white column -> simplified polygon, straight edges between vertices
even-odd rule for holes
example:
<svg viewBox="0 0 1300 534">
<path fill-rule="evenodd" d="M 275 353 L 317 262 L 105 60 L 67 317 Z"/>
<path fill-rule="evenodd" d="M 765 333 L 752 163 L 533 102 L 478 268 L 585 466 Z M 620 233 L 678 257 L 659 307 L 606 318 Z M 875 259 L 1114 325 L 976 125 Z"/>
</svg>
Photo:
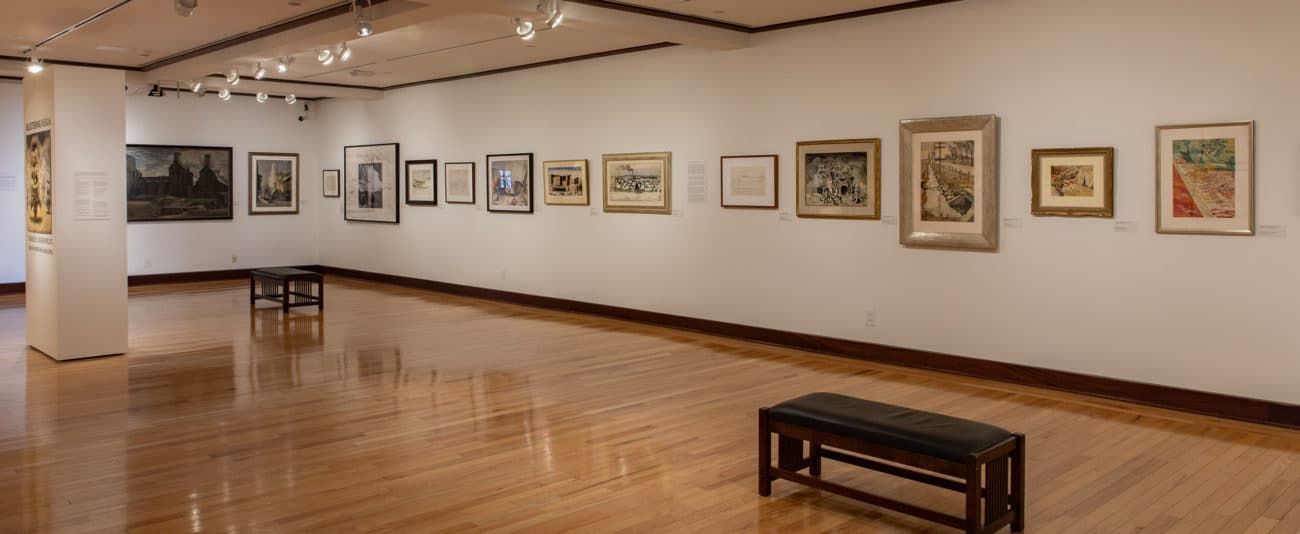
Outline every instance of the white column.
<svg viewBox="0 0 1300 534">
<path fill-rule="evenodd" d="M 127 303 L 125 189 L 125 81 L 122 71 L 52 65 L 41 73 L 24 78 L 24 173 L 21 181 L 26 194 L 23 217 L 27 227 L 26 301 L 28 344 L 56 360 L 64 360 L 124 353 L 127 348 Z"/>
</svg>

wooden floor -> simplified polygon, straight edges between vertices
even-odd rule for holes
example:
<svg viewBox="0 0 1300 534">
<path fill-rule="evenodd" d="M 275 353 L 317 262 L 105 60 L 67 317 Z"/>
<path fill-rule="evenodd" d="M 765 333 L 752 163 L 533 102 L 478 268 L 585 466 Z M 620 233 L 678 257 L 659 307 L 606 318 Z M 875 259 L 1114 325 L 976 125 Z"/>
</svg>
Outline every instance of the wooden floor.
<svg viewBox="0 0 1300 534">
<path fill-rule="evenodd" d="M 946 532 L 950 530 L 779 480 L 770 499 L 756 495 L 756 409 L 804 393 L 823 389 L 985 421 L 1028 434 L 1030 532 L 1300 533 L 1300 433 L 905 369 L 583 316 L 570 315 L 331 278 L 327 310 L 299 309 L 285 323 L 275 308 L 250 312 L 243 283 L 219 283 L 137 289 L 130 300 L 130 354 L 61 364 L 25 347 L 21 296 L 0 300 L 0 532 L 268 532 L 400 532 L 471 531 L 703 532 L 752 531 Z M 825 476 L 959 515 L 962 496 L 830 462 Z"/>
</svg>

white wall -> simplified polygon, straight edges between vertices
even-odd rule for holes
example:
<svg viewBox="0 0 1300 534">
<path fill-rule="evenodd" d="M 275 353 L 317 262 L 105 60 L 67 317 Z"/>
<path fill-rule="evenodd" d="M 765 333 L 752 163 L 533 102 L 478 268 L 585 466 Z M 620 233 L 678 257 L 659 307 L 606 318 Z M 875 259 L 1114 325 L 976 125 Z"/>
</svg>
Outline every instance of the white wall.
<svg viewBox="0 0 1300 534">
<path fill-rule="evenodd" d="M 23 172 L 23 89 L 19 82 L 0 80 L 0 125 L 4 125 L 0 130 L 0 178 L 4 182 L 0 184 L 0 283 L 25 281 L 25 232 L 24 207 L 25 195 L 21 176 Z"/>
<path fill-rule="evenodd" d="M 167 98 L 127 97 L 127 142 L 131 144 L 162 144 L 234 147 L 234 220 L 178 222 L 135 222 L 128 225 L 128 274 L 170 273 L 270 266 L 314 264 L 316 256 L 316 210 L 320 202 L 320 161 L 317 124 L 297 121 L 303 104 L 288 105 L 276 98 L 261 105 L 249 97 L 236 96 L 224 103 L 211 94 L 199 99 L 185 93 L 179 100 L 169 91 Z M 296 215 L 248 215 L 248 152 L 284 152 L 300 154 L 300 213 Z M 232 262 L 232 256 L 238 256 L 238 262 Z"/>
<path fill-rule="evenodd" d="M 398 141 L 404 158 L 478 162 L 480 206 L 403 207 L 400 226 L 345 222 L 335 198 L 319 211 L 319 263 L 749 324 L 1288 402 L 1300 402 L 1300 329 L 1295 328 L 1300 291 L 1292 280 L 1300 264 L 1300 189 L 1297 185 L 1300 109 L 1294 102 L 1300 80 L 1294 65 L 1300 4 L 1289 0 L 1093 0 L 969 0 L 958 3 L 757 35 L 752 49 L 720 52 L 675 48 L 395 91 L 379 102 L 326 101 L 321 166 L 339 169 L 344 145 Z M 883 137 L 884 214 L 897 216 L 899 119 L 994 112 L 1002 117 L 1002 216 L 1024 219 L 1022 228 L 1003 228 L 1001 249 L 995 254 L 904 248 L 898 244 L 898 227 L 880 222 L 829 220 L 780 221 L 776 212 L 718 208 L 718 156 L 777 152 L 781 157 L 781 212 L 793 212 L 793 146 L 798 140 Z M 1290 225 L 1288 238 L 1164 236 L 1154 234 L 1154 125 L 1257 119 L 1258 221 L 1264 225 Z M 602 152 L 673 151 L 676 206 L 684 215 L 591 214 L 590 208 L 539 205 L 533 216 L 482 212 L 484 154 L 535 151 L 536 160 L 588 158 L 598 185 Z M 1116 233 L 1112 221 L 1030 217 L 1029 152 L 1033 147 L 1114 146 L 1117 151 L 1117 219 L 1138 222 L 1138 233 Z M 709 163 L 709 197 L 705 203 L 687 203 L 686 168 L 692 160 Z M 866 308 L 877 311 L 877 327 L 863 326 Z"/>
</svg>

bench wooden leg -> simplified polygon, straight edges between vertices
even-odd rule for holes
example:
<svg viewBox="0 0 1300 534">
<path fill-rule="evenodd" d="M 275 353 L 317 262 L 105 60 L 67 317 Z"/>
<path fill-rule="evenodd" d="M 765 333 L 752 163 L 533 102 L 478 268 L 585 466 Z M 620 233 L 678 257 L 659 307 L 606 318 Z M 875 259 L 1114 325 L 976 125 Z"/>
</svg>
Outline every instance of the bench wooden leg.
<svg viewBox="0 0 1300 534">
<path fill-rule="evenodd" d="M 815 477 L 819 477 L 821 474 L 822 459 L 821 454 L 821 444 L 817 442 L 809 442 L 809 474 Z"/>
<path fill-rule="evenodd" d="M 770 496 L 771 490 L 771 480 L 769 473 L 771 462 L 771 438 L 768 426 L 767 408 L 760 408 L 758 418 L 759 441 L 758 446 L 759 458 L 758 462 L 759 466 L 758 473 L 758 489 L 759 495 L 765 497 Z"/>
<path fill-rule="evenodd" d="M 793 438 L 778 434 L 778 465 L 781 469 L 785 469 L 791 471 L 799 471 L 808 465 L 803 454 L 804 445 L 804 441 L 797 438 Z"/>
<path fill-rule="evenodd" d="M 967 462 L 966 482 L 965 529 L 966 534 L 979 534 L 983 526 L 981 511 L 981 476 L 982 466 L 975 457 L 971 456 Z"/>
<path fill-rule="evenodd" d="M 287 314 L 290 310 L 290 284 L 287 279 L 282 282 L 281 294 L 282 292 L 282 312 Z"/>
<path fill-rule="evenodd" d="M 1015 514 L 1012 523 L 1012 532 L 1019 533 L 1023 532 L 1025 528 L 1026 503 L 1026 463 L 1025 448 L 1026 440 L 1024 434 L 1015 434 L 1016 448 L 1011 457 L 1011 505 Z"/>
</svg>

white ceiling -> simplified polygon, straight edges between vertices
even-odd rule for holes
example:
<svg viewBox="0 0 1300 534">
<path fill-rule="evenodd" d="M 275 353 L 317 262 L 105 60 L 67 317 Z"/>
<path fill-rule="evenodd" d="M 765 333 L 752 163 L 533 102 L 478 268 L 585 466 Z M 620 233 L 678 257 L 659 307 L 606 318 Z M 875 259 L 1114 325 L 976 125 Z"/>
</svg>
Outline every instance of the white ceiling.
<svg viewBox="0 0 1300 534">
<path fill-rule="evenodd" d="M 344 0 L 202 0 L 191 18 L 175 15 L 171 0 L 129 0 L 125 4 L 40 48 L 35 54 L 46 59 L 129 67 L 128 81 L 137 86 L 199 78 L 236 67 L 247 77 L 257 62 L 271 63 L 276 58 L 293 54 L 296 61 L 288 74 L 270 73 L 278 82 L 244 82 L 237 91 L 295 92 L 302 97 L 377 97 L 381 88 L 666 42 L 706 48 L 729 49 L 749 46 L 749 33 L 574 1 L 565 3 L 566 23 L 559 29 L 542 31 L 530 42 L 513 37 L 513 16 L 541 20 L 535 9 L 538 0 L 387 0 L 373 7 L 376 33 L 366 39 L 355 36 L 351 14 L 298 25 L 254 39 L 244 39 L 175 61 L 158 61 L 348 3 Z M 749 26 L 761 26 L 902 3 L 907 0 L 619 0 L 624 3 Z M 0 18 L 0 55 L 19 56 L 31 46 L 123 0 L 22 0 L 17 16 Z M 351 62 L 324 67 L 315 62 L 315 51 L 344 41 L 354 50 Z M 0 61 L 0 77 L 19 70 L 20 63 Z M 220 87 L 223 81 L 210 78 L 209 87 Z"/>
</svg>

